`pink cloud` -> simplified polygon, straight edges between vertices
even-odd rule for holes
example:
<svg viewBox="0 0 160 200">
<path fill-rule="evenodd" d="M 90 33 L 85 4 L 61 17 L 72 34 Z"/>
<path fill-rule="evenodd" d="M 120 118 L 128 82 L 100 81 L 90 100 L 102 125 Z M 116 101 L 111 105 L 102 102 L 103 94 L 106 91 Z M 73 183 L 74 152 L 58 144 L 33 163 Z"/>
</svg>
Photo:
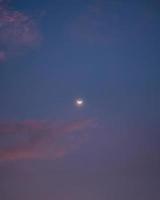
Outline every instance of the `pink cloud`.
<svg viewBox="0 0 160 200">
<path fill-rule="evenodd" d="M 36 22 L 30 17 L 23 13 L 16 10 L 10 9 L 6 6 L 3 6 L 3 1 L 0 5 L 0 46 L 2 46 L 2 51 L 6 53 L 4 54 L 10 55 L 22 53 L 23 50 L 35 47 L 39 44 L 41 40 L 41 36 L 38 29 Z"/>
<path fill-rule="evenodd" d="M 82 120 L 76 121 L 60 124 L 52 122 L 46 121 L 40 121 L 32 120 L 28 121 L 8 122 L 0 122 L 0 133 L 1 137 L 6 134 L 11 135 L 15 135 L 16 138 L 20 134 L 22 136 L 26 134 L 28 135 L 28 139 L 24 142 L 21 141 L 15 142 L 14 146 L 5 148 L 0 147 L 0 160 L 11 160 L 34 159 L 54 159 L 62 157 L 75 149 L 81 145 L 85 140 L 85 136 L 87 132 L 87 128 L 90 128 L 93 122 L 92 120 Z M 79 137 L 74 139 L 75 140 L 70 140 L 70 134 L 76 134 L 80 134 Z"/>
</svg>

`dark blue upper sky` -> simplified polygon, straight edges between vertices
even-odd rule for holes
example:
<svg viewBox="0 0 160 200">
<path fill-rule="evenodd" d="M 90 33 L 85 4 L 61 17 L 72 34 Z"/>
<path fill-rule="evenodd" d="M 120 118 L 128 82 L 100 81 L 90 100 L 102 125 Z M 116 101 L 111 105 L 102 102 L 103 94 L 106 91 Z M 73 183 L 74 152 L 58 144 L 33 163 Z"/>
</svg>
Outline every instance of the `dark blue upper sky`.
<svg viewBox="0 0 160 200">
<path fill-rule="evenodd" d="M 45 120 L 68 121 L 83 119 L 96 119 L 97 126 L 88 132 L 92 132 L 87 142 L 70 154 L 58 160 L 24 161 L 18 161 L 0 164 L 0 184 L 4 185 L 0 191 L 0 196 L 7 200 L 22 199 L 56 200 L 69 199 L 97 200 L 134 199 L 141 200 L 160 199 L 160 194 L 158 190 L 159 180 L 160 150 L 159 146 L 160 138 L 159 134 L 160 104 L 160 81 L 159 77 L 160 71 L 160 37 L 160 25 L 159 2 L 155 0 L 118 1 L 114 0 L 107 1 L 103 0 L 49 0 L 43 1 L 27 0 L 29 1 L 15 0 L 6 5 L 3 1 L 0 16 L 0 89 L 1 93 L 0 104 L 0 117 L 1 121 Z M 85 102 L 84 108 L 78 108 L 73 104 L 77 97 L 84 98 Z M 4 13 L 13 20 L 5 19 Z M 26 21 L 23 17 L 28 17 Z"/>
</svg>

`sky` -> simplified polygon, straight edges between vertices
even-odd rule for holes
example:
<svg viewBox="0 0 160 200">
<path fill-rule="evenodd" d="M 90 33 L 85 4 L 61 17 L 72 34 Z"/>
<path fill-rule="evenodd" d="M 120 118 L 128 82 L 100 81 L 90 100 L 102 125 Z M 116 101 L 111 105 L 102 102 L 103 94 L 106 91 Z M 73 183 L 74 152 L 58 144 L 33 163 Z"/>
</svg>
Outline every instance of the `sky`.
<svg viewBox="0 0 160 200">
<path fill-rule="evenodd" d="M 119 200 L 144 200 L 160 200 L 160 81 L 159 77 L 160 71 L 160 37 L 159 15 L 160 4 L 158 0 L 65 0 L 0 0 L 0 7 L 0 144 L 0 198 L 6 200 Z M 84 103 L 79 107 L 75 101 L 80 98 Z"/>
</svg>

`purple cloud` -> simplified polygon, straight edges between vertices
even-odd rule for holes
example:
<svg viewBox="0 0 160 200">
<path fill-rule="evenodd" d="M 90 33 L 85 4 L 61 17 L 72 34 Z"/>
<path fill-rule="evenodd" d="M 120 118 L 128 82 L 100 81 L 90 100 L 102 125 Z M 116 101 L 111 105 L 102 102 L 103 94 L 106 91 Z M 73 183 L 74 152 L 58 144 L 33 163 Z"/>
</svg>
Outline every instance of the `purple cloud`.
<svg viewBox="0 0 160 200">
<path fill-rule="evenodd" d="M 65 123 L 57 123 L 46 121 L 41 121 L 32 120 L 28 121 L 8 122 L 0 122 L 0 136 L 13 135 L 17 138 L 15 144 L 8 147 L 0 147 L 0 161 L 6 160 L 41 159 L 54 159 L 62 157 L 77 148 L 81 144 L 85 141 L 86 137 L 87 129 L 92 125 L 93 121 L 91 120 L 82 120 Z M 79 136 L 74 139 L 71 139 L 72 134 L 77 134 L 78 132 Z M 20 138 L 25 138 L 25 141 L 21 142 Z M 27 140 L 26 136 L 27 134 Z"/>
<path fill-rule="evenodd" d="M 3 5 L 3 1 L 0 5 L 0 52 L 1 52 L 5 52 L 3 54 L 5 54 L 5 58 L 8 56 L 22 53 L 24 51 L 23 50 L 32 48 L 36 46 L 40 43 L 41 39 L 40 33 L 39 32 L 35 21 L 30 17 L 23 13 L 16 10 L 10 9 L 9 8 L 9 7 Z M 0 60 L 5 60 L 1 57 L 3 57 L 2 53 L 1 53 L 0 57 L 2 58 Z"/>
<path fill-rule="evenodd" d="M 4 62 L 6 59 L 6 55 L 4 51 L 0 51 L 0 62 Z"/>
</svg>

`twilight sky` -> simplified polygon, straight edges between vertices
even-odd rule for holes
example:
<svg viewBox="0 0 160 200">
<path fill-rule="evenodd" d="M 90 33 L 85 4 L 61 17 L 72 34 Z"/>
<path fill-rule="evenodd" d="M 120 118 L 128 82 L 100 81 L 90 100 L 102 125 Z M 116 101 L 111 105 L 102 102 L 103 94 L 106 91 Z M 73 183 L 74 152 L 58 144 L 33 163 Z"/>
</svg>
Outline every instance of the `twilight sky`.
<svg viewBox="0 0 160 200">
<path fill-rule="evenodd" d="M 160 200 L 160 83 L 160 58 L 159 54 L 160 50 L 160 4 L 158 0 L 47 0 L 0 0 L 0 90 L 1 94 L 0 101 L 0 199 L 7 200 L 116 200 Z M 75 103 L 76 98 L 82 98 L 85 105 L 78 107 Z"/>
</svg>

